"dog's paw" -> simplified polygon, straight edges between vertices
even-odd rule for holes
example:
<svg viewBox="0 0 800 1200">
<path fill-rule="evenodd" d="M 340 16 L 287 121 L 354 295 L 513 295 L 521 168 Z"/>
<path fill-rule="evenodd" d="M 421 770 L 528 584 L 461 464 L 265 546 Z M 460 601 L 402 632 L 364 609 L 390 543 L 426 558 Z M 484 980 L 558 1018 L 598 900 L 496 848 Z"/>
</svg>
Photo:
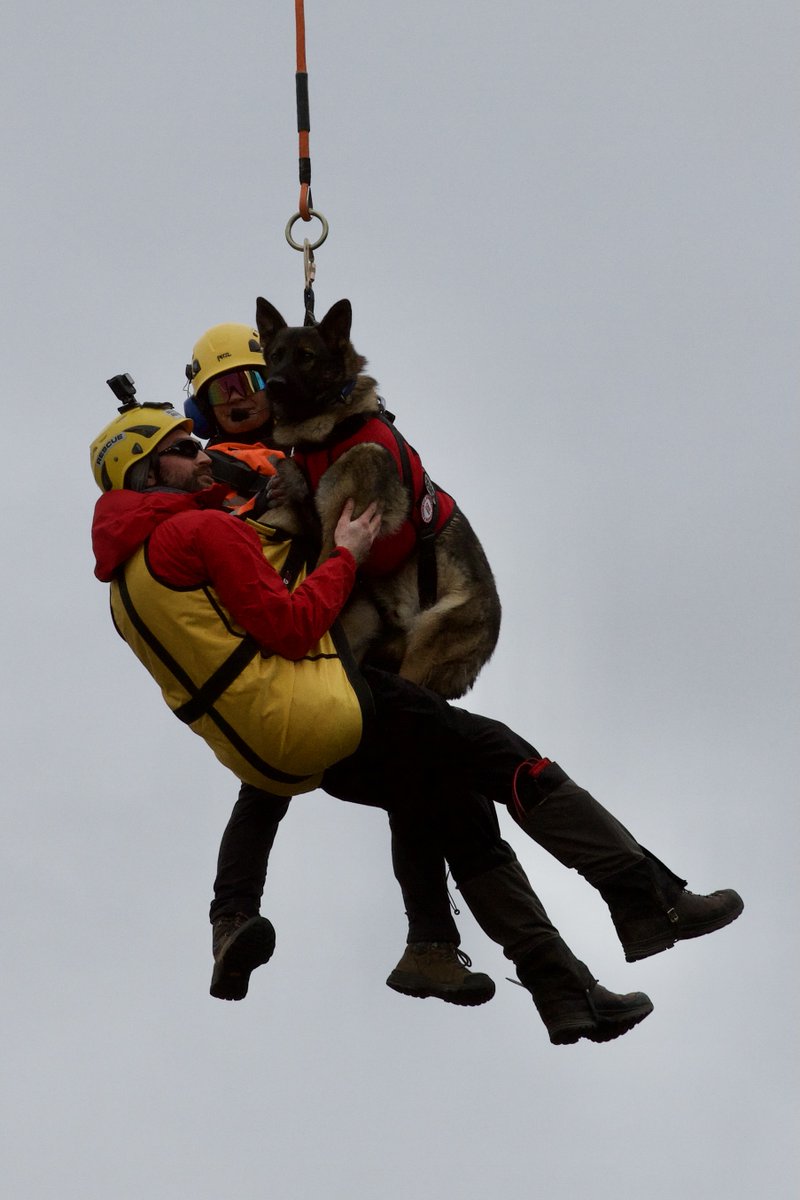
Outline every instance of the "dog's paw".
<svg viewBox="0 0 800 1200">
<path fill-rule="evenodd" d="M 298 466 L 291 459 L 280 459 L 276 465 L 276 474 L 271 477 L 265 490 L 264 502 L 259 511 L 258 521 L 292 535 L 319 539 L 319 521 L 308 484 Z"/>
<path fill-rule="evenodd" d="M 305 478 L 296 463 L 291 459 L 282 459 L 277 462 L 276 469 L 276 475 L 271 480 L 269 492 L 269 503 L 271 507 L 286 506 L 300 506 L 308 504 L 311 499 L 311 493 Z"/>
</svg>

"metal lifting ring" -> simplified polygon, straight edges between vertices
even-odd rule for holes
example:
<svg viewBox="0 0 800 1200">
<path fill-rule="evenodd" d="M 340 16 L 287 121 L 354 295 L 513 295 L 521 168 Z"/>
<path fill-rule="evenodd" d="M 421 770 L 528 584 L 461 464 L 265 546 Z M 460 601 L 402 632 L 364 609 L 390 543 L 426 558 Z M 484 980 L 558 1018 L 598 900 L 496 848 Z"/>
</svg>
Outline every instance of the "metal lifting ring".
<svg viewBox="0 0 800 1200">
<path fill-rule="evenodd" d="M 296 222 L 303 217 L 299 211 L 292 216 L 286 225 L 285 234 L 286 239 L 290 246 L 296 250 L 300 251 L 304 251 L 307 245 L 313 251 L 321 246 L 327 238 L 329 230 L 329 226 L 325 217 L 319 212 L 309 208 L 309 217 L 315 217 L 320 221 L 322 228 L 319 238 L 314 243 L 309 243 L 306 238 L 305 244 L 299 244 L 292 236 L 292 229 Z"/>
</svg>

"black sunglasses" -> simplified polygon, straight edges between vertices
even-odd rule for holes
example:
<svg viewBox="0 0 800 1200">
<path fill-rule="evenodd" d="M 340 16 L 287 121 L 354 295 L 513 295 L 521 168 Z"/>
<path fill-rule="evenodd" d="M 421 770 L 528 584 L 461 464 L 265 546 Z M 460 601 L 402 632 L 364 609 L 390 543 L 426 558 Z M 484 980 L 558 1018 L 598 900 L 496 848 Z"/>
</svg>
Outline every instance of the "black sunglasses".
<svg viewBox="0 0 800 1200">
<path fill-rule="evenodd" d="M 166 449 L 157 453 L 159 458 L 167 456 L 175 456 L 194 460 L 203 449 L 201 443 L 194 439 L 187 437 L 176 442 Z"/>
</svg>

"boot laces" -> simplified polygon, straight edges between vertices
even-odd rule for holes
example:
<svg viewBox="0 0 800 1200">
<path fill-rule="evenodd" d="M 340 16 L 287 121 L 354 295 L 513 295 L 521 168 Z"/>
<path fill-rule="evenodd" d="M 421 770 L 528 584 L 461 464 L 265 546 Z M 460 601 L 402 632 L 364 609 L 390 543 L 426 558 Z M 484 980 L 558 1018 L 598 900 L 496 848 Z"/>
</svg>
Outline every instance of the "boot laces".
<svg viewBox="0 0 800 1200">
<path fill-rule="evenodd" d="M 212 927 L 212 948 L 214 955 L 218 954 L 236 932 L 252 918 L 246 914 L 240 913 L 230 915 L 226 914 L 216 919 Z"/>
<path fill-rule="evenodd" d="M 448 956 L 452 955 L 457 958 L 460 963 L 464 968 L 469 969 L 472 965 L 472 961 L 468 954 L 452 943 L 448 942 L 432 942 L 427 944 L 433 949 L 442 952 L 444 956 Z"/>
<path fill-rule="evenodd" d="M 225 915 L 217 919 L 214 926 L 227 934 L 235 931 L 239 929 L 251 919 L 249 915 L 242 913 L 238 913 L 231 915 Z"/>
</svg>

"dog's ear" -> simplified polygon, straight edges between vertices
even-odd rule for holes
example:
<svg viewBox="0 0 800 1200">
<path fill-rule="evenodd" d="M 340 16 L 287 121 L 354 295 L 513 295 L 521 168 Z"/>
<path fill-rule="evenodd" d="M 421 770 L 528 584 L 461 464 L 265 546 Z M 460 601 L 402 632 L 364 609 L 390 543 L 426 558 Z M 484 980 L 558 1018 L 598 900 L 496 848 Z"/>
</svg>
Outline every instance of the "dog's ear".
<svg viewBox="0 0 800 1200">
<path fill-rule="evenodd" d="M 328 346 L 332 348 L 339 348 L 344 347 L 349 343 L 352 318 L 352 308 L 348 299 L 342 299 L 332 306 L 318 326 L 318 332 Z"/>
<path fill-rule="evenodd" d="M 286 322 L 276 308 L 268 301 L 261 297 L 257 297 L 256 321 L 262 347 L 266 351 L 278 333 L 286 327 Z"/>
</svg>

